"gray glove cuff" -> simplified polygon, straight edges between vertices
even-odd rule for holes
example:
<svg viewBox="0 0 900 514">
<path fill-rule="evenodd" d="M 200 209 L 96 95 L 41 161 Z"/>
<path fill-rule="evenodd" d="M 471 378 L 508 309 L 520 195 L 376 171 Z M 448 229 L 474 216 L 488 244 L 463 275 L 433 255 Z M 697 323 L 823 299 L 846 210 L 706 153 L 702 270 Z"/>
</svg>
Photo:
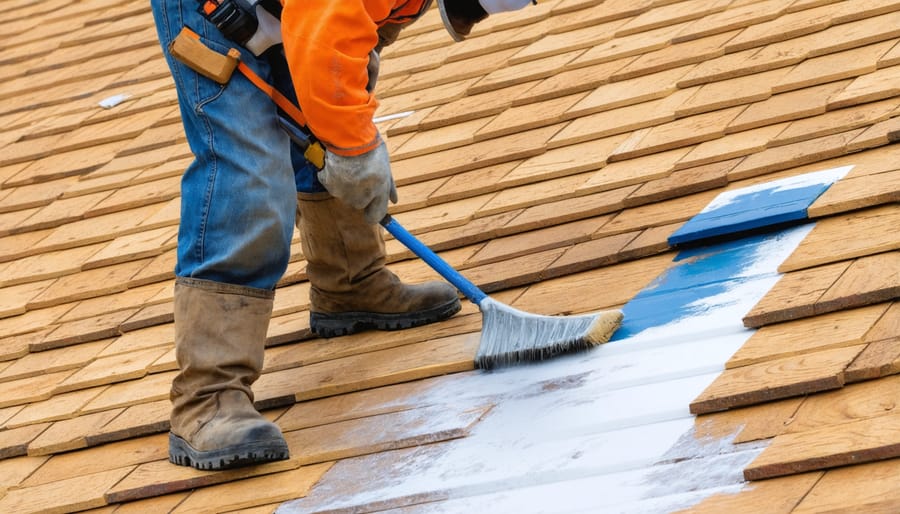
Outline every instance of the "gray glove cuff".
<svg viewBox="0 0 900 514">
<path fill-rule="evenodd" d="M 377 148 L 358 156 L 341 156 L 327 151 L 323 170 L 318 173 L 319 180 L 331 194 L 353 208 L 363 210 L 367 221 L 376 224 L 387 214 L 388 200 L 396 204 L 397 194 L 391 174 L 389 155 L 385 144 L 381 143 Z"/>
</svg>

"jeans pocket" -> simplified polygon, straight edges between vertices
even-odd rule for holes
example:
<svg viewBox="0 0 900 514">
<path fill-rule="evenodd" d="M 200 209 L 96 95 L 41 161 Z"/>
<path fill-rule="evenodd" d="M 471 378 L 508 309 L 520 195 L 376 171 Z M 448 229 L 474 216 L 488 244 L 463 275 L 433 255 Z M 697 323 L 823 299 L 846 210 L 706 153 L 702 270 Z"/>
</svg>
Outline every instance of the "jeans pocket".
<svg viewBox="0 0 900 514">
<path fill-rule="evenodd" d="M 182 88 L 186 95 L 186 99 L 194 112 L 201 115 L 205 106 L 222 96 L 228 84 L 221 84 L 192 70 L 182 63 L 183 71 L 181 79 L 183 83 Z M 195 31 L 198 35 L 200 42 L 210 49 L 225 56 L 232 47 Z"/>
</svg>

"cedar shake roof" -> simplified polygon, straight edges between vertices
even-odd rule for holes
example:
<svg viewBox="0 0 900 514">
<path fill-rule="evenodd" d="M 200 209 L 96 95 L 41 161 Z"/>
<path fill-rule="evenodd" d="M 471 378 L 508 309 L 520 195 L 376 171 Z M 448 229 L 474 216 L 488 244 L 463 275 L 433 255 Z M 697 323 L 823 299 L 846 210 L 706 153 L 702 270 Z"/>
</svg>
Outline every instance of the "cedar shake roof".
<svg viewBox="0 0 900 514">
<path fill-rule="evenodd" d="M 393 514 L 471 512 L 891 512 L 900 510 L 900 303 L 900 147 L 893 144 L 900 131 L 900 1 L 886 0 L 552 0 L 488 19 L 464 43 L 452 44 L 433 8 L 383 53 L 378 126 L 388 141 L 400 202 L 391 208 L 397 219 L 497 300 L 536 314 L 569 314 L 621 307 L 627 317 L 615 340 L 587 353 L 491 373 L 473 370 L 482 316 L 470 302 L 449 321 L 399 332 L 373 332 L 326 340 L 310 334 L 305 259 L 295 238 L 291 263 L 277 290 L 263 376 L 254 387 L 258 407 L 284 430 L 293 455 L 286 461 L 224 472 L 203 472 L 167 463 L 168 391 L 175 369 L 172 303 L 180 176 L 190 159 L 173 87 L 145 0 L 112 3 L 95 0 L 0 0 L 0 448 L 0 512 L 389 512 Z M 389 266 L 407 282 L 436 276 L 396 241 L 388 240 Z"/>
</svg>

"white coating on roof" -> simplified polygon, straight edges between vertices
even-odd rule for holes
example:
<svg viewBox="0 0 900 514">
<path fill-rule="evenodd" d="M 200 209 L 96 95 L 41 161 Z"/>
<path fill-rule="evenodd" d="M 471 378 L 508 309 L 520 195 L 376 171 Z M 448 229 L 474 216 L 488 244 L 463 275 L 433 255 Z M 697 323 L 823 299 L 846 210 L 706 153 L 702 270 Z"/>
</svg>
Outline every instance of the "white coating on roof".
<svg viewBox="0 0 900 514">
<path fill-rule="evenodd" d="M 581 354 L 565 356 L 541 363 L 486 373 L 466 373 L 443 378 L 414 402 L 418 405 L 442 405 L 457 411 L 491 402 L 495 406 L 465 437 L 442 443 L 348 459 L 337 463 L 307 497 L 280 506 L 281 514 L 342 510 L 366 512 L 417 503 L 414 512 L 433 514 L 491 511 L 509 513 L 668 512 L 693 505 L 714 493 L 739 491 L 744 485 L 741 471 L 762 449 L 757 445 L 733 445 L 730 439 L 705 439 L 694 436 L 694 419 L 687 406 L 715 379 L 727 360 L 754 332 L 743 327 L 741 319 L 779 278 L 775 270 L 812 228 L 806 224 L 765 240 L 751 253 L 752 259 L 720 294 L 699 300 L 691 315 Z"/>
</svg>

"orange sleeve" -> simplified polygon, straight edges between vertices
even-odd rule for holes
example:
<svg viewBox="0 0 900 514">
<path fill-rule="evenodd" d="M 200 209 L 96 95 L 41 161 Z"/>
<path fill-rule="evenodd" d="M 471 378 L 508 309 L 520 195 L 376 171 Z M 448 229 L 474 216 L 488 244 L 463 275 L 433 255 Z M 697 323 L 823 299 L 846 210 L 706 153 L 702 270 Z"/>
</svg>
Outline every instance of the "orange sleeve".
<svg viewBox="0 0 900 514">
<path fill-rule="evenodd" d="M 282 32 L 286 57 L 300 106 L 310 129 L 332 152 L 347 156 L 365 153 L 380 144 L 380 138 L 372 120 L 377 106 L 376 98 L 366 90 L 368 55 L 378 42 L 377 21 L 386 19 L 394 6 L 394 0 L 285 0 L 282 15 Z"/>
</svg>

